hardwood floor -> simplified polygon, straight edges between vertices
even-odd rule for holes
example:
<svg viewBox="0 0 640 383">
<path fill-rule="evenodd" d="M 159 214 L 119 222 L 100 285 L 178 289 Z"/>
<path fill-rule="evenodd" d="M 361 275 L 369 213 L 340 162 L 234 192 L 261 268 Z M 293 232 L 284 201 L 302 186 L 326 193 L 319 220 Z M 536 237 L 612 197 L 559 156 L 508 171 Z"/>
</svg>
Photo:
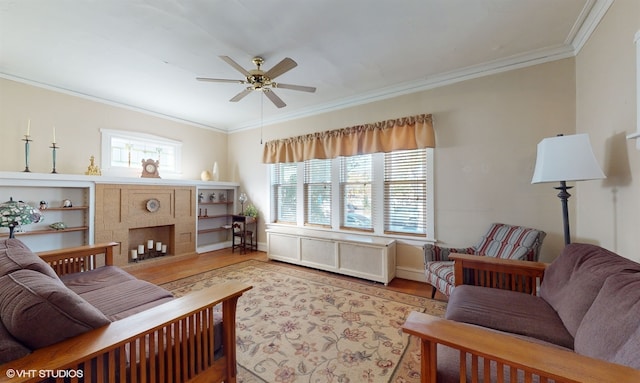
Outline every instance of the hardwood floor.
<svg viewBox="0 0 640 383">
<path fill-rule="evenodd" d="M 283 266 L 321 273 L 327 272 L 312 269 L 280 262 L 269 260 L 265 252 L 251 252 L 244 254 L 232 253 L 230 248 L 196 255 L 191 255 L 161 258 L 123 267 L 130 273 L 138 278 L 157 284 L 165 283 L 207 271 L 252 259 L 265 262 L 275 262 Z M 421 296 L 429 298 L 432 290 L 430 285 L 426 283 L 397 278 L 393 279 L 388 286 L 375 282 L 329 273 L 334 276 L 362 283 L 375 285 L 396 291 Z M 443 301 L 447 300 L 445 296 L 437 293 L 435 299 Z"/>
</svg>

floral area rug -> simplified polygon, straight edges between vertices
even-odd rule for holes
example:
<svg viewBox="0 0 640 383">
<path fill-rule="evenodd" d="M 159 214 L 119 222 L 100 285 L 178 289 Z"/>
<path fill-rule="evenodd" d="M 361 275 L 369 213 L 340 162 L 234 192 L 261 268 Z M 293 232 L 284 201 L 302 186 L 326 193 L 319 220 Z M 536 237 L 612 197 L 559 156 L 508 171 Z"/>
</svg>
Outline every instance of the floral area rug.
<svg viewBox="0 0 640 383">
<path fill-rule="evenodd" d="M 401 327 L 410 311 L 418 311 L 443 316 L 447 303 L 393 291 L 370 282 L 353 281 L 337 278 L 328 273 L 289 267 L 278 263 L 250 260 L 162 285 L 178 296 L 229 280 L 247 283 L 254 286 L 239 299 L 237 309 L 237 340 L 238 382 L 245 383 L 268 382 L 288 382 L 341 383 L 380 382 L 411 383 L 420 381 L 420 356 L 419 343 L 401 331 Z"/>
</svg>

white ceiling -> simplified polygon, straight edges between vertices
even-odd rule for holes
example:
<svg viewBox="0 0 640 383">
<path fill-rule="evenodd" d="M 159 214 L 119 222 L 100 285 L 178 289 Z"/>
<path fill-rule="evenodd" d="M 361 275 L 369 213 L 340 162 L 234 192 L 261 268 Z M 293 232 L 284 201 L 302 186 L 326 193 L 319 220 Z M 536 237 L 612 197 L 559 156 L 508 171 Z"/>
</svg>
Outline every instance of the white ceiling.
<svg viewBox="0 0 640 383">
<path fill-rule="evenodd" d="M 299 66 L 277 78 L 280 82 L 317 87 L 316 94 L 277 88 L 276 92 L 288 105 L 279 110 L 267 99 L 263 100 L 262 115 L 266 124 L 408 93 L 487 74 L 575 55 L 613 0 L 239 0 L 0 0 L 0 76 L 152 112 L 205 127 L 228 131 L 258 126 L 261 118 L 261 95 L 256 91 L 235 104 L 227 101 L 243 89 L 241 84 L 198 82 L 195 77 L 243 79 L 241 74 L 218 57 L 228 55 L 245 68 L 252 69 L 253 56 L 263 56 L 265 71 L 286 57 L 293 58 Z"/>
</svg>

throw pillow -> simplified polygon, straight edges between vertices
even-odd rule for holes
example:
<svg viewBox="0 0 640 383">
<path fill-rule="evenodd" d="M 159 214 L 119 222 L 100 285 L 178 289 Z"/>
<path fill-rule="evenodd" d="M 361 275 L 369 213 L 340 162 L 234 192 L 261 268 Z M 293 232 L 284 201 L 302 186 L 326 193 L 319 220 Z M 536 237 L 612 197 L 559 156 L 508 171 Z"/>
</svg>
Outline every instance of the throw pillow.
<svg viewBox="0 0 640 383">
<path fill-rule="evenodd" d="M 58 280 L 32 270 L 19 270 L 7 275 L 0 277 L 0 307 L 2 311 L 2 319 L 8 331 L 20 342 L 31 349 L 38 349 L 56 343 L 110 323 L 108 319 L 101 312 L 79 296 L 67 288 Z"/>
<path fill-rule="evenodd" d="M 538 230 L 522 227 L 498 223 L 494 223 L 487 234 L 481 238 L 479 242 L 475 245 L 475 254 L 486 256 L 508 259 L 525 260 L 533 261 L 536 260 L 534 247 L 536 243 L 543 234 Z"/>
<path fill-rule="evenodd" d="M 39 272 L 53 278 L 58 279 L 58 277 L 54 270 L 44 261 L 39 256 L 34 253 L 18 239 L 7 239 L 0 242 L 0 276 L 22 269 L 27 269 Z"/>
<path fill-rule="evenodd" d="M 577 353 L 588 356 L 626 365 L 636 369 L 640 369 L 640 360 L 637 356 L 640 352 L 640 343 L 638 343 L 640 332 L 638 321 L 640 317 L 640 272 L 621 272 L 606 279 L 603 286 L 585 316 L 577 331 L 574 348 Z"/>
<path fill-rule="evenodd" d="M 9 333 L 6 328 L 2 322 L 0 322 L 0 365 L 8 362 L 22 357 L 28 355 L 31 351 L 27 348 L 21 344 Z"/>
<path fill-rule="evenodd" d="M 561 255 L 545 270 L 544 279 L 540 288 L 540 296 L 556 310 L 570 334 L 575 337 L 580 324 L 599 292 L 605 280 L 610 276 L 619 273 L 624 270 L 640 270 L 640 265 L 632 261 L 600 247 L 594 245 L 574 243 L 566 246 Z"/>
</svg>

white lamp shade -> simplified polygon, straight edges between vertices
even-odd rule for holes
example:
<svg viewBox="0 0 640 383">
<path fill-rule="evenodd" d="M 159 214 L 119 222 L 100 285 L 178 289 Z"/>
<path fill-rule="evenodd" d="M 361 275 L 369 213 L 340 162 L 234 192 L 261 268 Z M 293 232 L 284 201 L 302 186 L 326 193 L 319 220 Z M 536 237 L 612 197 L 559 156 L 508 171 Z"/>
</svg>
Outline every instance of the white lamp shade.
<svg viewBox="0 0 640 383">
<path fill-rule="evenodd" d="M 537 146 L 537 155 L 536 164 L 532 180 L 533 183 L 602 179 L 606 177 L 597 162 L 592 149 L 588 134 L 577 134 L 572 135 L 552 137 L 543 139 Z"/>
</svg>

